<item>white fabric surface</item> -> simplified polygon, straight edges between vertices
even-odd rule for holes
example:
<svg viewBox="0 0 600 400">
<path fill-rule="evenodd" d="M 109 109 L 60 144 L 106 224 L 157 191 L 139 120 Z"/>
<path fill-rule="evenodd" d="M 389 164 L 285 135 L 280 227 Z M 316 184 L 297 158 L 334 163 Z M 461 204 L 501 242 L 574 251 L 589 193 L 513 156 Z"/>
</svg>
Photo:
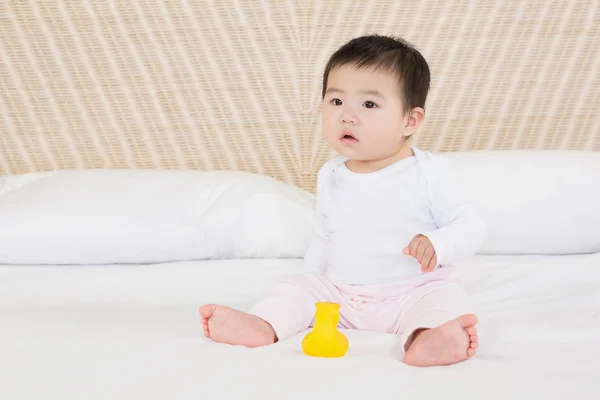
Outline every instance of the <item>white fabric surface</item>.
<svg viewBox="0 0 600 400">
<path fill-rule="evenodd" d="M 476 359 L 450 367 L 423 369 L 407 367 L 389 355 L 395 337 L 367 332 L 347 332 L 351 346 L 344 359 L 313 359 L 303 355 L 300 346 L 303 333 L 271 347 L 253 350 L 216 344 L 202 337 L 197 309 L 203 302 L 220 302 L 245 309 L 275 277 L 300 270 L 301 260 L 208 261 L 139 266 L 0 266 L 0 398 L 9 400 L 36 399 L 223 399 L 246 398 L 251 394 L 268 399 L 313 399 L 404 398 L 413 400 L 450 398 L 473 399 L 597 399 L 600 392 L 600 254 L 581 256 L 479 256 L 458 265 L 464 270 L 463 285 L 479 304 L 481 349 Z"/>
<path fill-rule="evenodd" d="M 0 177 L 0 264 L 97 264 L 166 262 L 198 259 L 285 258 L 304 257 L 313 227 L 314 196 L 296 187 L 279 182 L 262 175 L 239 172 L 210 172 L 155 170 L 83 170 L 52 172 Z M 600 153 L 543 151 L 444 153 L 454 162 L 460 183 L 486 216 L 487 230 L 480 254 L 570 254 L 600 251 Z"/>
<path fill-rule="evenodd" d="M 314 196 L 298 188 L 279 182 L 264 175 L 221 171 L 208 172 L 155 170 L 83 170 L 0 177 L 0 264 L 90 264 L 143 263 L 211 259 L 272 258 L 296 258 L 303 257 L 312 227 Z"/>
<path fill-rule="evenodd" d="M 547 254 L 556 255 L 600 252 L 600 152 L 564 151 L 493 151 L 445 153 L 444 155 L 455 163 L 456 170 L 467 194 L 481 209 L 486 216 L 488 225 L 485 239 L 478 253 L 491 255 L 530 254 Z"/>
</svg>

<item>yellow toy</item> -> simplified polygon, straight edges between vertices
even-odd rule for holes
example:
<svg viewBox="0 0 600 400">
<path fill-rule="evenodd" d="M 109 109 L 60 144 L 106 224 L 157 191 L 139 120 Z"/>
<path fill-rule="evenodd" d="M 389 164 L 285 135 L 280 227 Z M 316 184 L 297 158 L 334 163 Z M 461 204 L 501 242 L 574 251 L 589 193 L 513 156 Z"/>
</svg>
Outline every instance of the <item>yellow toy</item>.
<svg viewBox="0 0 600 400">
<path fill-rule="evenodd" d="M 313 329 L 304 338 L 302 342 L 302 347 L 305 354 L 315 357 L 340 357 L 344 355 L 348 349 L 349 345 L 347 338 L 337 329 L 337 325 L 340 319 L 339 309 L 340 305 L 336 303 L 326 302 L 316 302 L 315 323 Z"/>
</svg>

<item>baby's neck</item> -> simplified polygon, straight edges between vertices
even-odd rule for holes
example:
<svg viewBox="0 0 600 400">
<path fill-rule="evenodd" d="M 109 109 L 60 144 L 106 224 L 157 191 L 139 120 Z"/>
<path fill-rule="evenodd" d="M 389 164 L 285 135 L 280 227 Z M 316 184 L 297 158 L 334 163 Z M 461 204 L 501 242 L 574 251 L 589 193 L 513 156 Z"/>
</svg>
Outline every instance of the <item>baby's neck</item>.
<svg viewBox="0 0 600 400">
<path fill-rule="evenodd" d="M 405 144 L 399 151 L 389 157 L 381 159 L 363 160 L 357 160 L 351 159 L 346 162 L 346 167 L 351 171 L 355 173 L 370 173 L 378 171 L 387 167 L 403 159 L 414 156 L 414 153 L 412 149 L 409 145 Z"/>
</svg>

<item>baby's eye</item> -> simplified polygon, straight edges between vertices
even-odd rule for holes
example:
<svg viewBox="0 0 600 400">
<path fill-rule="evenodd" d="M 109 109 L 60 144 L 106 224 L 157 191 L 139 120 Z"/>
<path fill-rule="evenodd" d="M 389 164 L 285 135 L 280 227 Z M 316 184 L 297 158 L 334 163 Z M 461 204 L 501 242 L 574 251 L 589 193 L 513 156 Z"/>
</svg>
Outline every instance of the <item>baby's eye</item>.
<svg viewBox="0 0 600 400">
<path fill-rule="evenodd" d="M 336 106 L 342 105 L 342 101 L 340 99 L 336 98 L 335 98 L 331 100 L 331 103 Z"/>
<path fill-rule="evenodd" d="M 370 101 L 367 101 L 363 103 L 363 106 L 367 108 L 376 108 L 377 106 L 376 104 Z"/>
</svg>

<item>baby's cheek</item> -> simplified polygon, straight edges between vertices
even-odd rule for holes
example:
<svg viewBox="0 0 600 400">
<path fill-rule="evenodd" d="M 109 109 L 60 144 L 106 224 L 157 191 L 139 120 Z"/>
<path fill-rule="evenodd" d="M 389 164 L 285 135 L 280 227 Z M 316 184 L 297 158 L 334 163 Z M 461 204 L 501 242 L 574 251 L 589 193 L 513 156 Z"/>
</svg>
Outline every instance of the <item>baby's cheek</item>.
<svg viewBox="0 0 600 400">
<path fill-rule="evenodd" d="M 394 134 L 386 130 L 382 131 L 378 130 L 365 135 L 374 148 L 377 148 L 383 151 L 389 151 L 397 147 L 400 143 L 398 139 L 400 135 Z"/>
</svg>

